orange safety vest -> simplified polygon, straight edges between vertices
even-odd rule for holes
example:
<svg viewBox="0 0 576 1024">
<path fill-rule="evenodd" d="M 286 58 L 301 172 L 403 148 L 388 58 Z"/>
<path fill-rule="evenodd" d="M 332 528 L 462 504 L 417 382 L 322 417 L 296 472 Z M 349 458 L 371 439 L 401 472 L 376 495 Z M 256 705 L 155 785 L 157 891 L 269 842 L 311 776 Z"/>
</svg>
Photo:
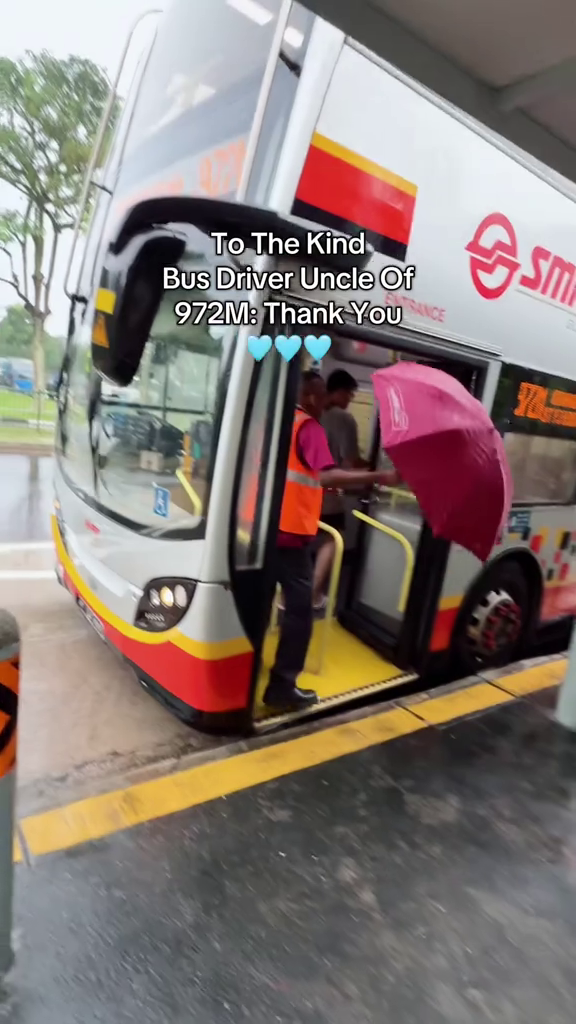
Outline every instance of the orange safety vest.
<svg viewBox="0 0 576 1024">
<path fill-rule="evenodd" d="M 321 515 L 323 492 L 317 473 L 309 469 L 299 458 L 297 448 L 297 437 L 300 427 L 311 417 L 301 409 L 296 409 L 293 426 L 286 480 L 279 526 L 280 532 L 311 536 L 315 536 L 318 530 L 318 522 Z"/>
</svg>

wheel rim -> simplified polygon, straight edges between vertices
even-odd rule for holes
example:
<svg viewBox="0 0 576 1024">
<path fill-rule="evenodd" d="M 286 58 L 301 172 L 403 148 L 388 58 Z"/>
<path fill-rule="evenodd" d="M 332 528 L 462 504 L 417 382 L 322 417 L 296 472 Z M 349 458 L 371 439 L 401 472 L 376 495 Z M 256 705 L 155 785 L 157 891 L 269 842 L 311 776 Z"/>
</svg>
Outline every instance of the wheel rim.
<svg viewBox="0 0 576 1024">
<path fill-rule="evenodd" d="M 506 590 L 499 589 L 488 592 L 475 607 L 470 616 L 466 630 L 467 641 L 473 655 L 479 660 L 486 660 L 494 657 L 511 647 L 518 639 L 522 630 L 523 620 L 522 608 Z"/>
</svg>

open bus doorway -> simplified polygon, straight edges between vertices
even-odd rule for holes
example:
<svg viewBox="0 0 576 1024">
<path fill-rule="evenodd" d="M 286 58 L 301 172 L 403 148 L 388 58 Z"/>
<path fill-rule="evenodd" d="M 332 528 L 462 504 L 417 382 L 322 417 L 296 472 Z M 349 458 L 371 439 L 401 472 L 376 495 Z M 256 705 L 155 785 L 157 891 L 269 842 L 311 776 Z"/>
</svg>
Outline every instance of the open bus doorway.
<svg viewBox="0 0 576 1024">
<path fill-rule="evenodd" d="M 436 607 L 431 589 L 442 579 L 441 566 L 446 562 L 449 544 L 433 537 L 425 522 L 414 494 L 404 486 L 382 487 L 342 493 L 345 526 L 336 541 L 336 552 L 325 609 L 317 611 L 304 672 L 299 677 L 300 687 L 317 691 L 320 706 L 341 703 L 365 692 L 408 683 L 418 675 L 414 667 L 420 661 L 427 637 L 425 626 Z M 377 344 L 359 342 L 349 338 L 334 338 L 330 354 L 316 367 L 326 381 L 335 369 L 346 369 L 357 382 L 357 390 L 348 410 L 356 421 L 360 455 L 370 469 L 383 470 L 393 467 L 380 445 L 380 429 L 371 378 L 374 372 L 400 359 L 426 363 L 455 377 L 470 390 L 477 391 L 480 373 L 475 365 L 414 354 Z M 276 652 L 283 611 L 280 590 L 276 591 L 269 628 L 263 646 L 261 666 L 255 697 L 255 719 L 271 715 L 261 701 Z M 319 531 L 334 532 L 322 524 Z"/>
</svg>

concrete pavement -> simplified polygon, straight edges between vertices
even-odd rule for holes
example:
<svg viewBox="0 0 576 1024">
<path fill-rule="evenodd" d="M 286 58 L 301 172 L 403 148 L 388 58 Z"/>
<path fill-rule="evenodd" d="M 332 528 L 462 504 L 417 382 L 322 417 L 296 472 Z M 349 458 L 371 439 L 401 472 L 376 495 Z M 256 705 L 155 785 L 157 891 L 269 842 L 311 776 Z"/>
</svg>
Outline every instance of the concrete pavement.
<svg viewBox="0 0 576 1024">
<path fill-rule="evenodd" d="M 18 867 L 16 908 L 19 933 L 18 963 L 9 984 L 4 1016 L 14 1024 L 225 1024 L 248 1020 L 253 1024 L 368 1024 L 393 1021 L 397 1024 L 573 1024 L 576 995 L 576 835 L 573 810 L 576 793 L 576 739 L 556 726 L 551 716 L 556 691 L 532 692 L 551 681 L 550 671 L 537 669 L 440 695 L 383 714 L 271 746 L 267 757 L 242 754 L 227 764 L 240 789 L 225 796 L 214 764 L 210 789 L 205 768 L 164 786 L 160 779 L 155 792 L 180 796 L 179 814 L 159 807 L 154 818 L 127 830 L 128 815 L 144 807 L 142 790 L 126 791 L 121 800 L 125 815 L 105 837 L 41 857 Z M 458 721 L 452 719 L 473 709 L 484 713 Z M 98 810 L 86 804 L 87 818 Z"/>
<path fill-rule="evenodd" d="M 14 612 L 22 629 L 22 685 L 19 739 L 19 812 L 26 814 L 121 784 L 127 773 L 133 773 L 159 762 L 173 763 L 183 756 L 215 748 L 218 742 L 195 733 L 177 721 L 145 692 L 120 658 L 97 638 L 55 578 L 50 522 L 52 507 L 52 460 L 50 456 L 1 455 L 0 462 L 0 605 Z"/>
</svg>

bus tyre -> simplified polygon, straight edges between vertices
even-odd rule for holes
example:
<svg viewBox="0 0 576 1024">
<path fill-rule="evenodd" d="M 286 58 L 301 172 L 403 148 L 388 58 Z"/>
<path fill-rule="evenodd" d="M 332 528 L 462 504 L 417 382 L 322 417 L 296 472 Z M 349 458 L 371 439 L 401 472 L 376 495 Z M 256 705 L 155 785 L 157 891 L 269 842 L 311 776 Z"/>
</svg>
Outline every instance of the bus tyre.
<svg viewBox="0 0 576 1024">
<path fill-rule="evenodd" d="M 455 668 L 465 674 L 502 666 L 516 659 L 526 641 L 531 619 L 532 601 L 527 578 L 518 564 L 511 560 L 498 563 L 486 572 L 470 592 L 463 605 L 455 629 L 452 646 Z"/>
</svg>

